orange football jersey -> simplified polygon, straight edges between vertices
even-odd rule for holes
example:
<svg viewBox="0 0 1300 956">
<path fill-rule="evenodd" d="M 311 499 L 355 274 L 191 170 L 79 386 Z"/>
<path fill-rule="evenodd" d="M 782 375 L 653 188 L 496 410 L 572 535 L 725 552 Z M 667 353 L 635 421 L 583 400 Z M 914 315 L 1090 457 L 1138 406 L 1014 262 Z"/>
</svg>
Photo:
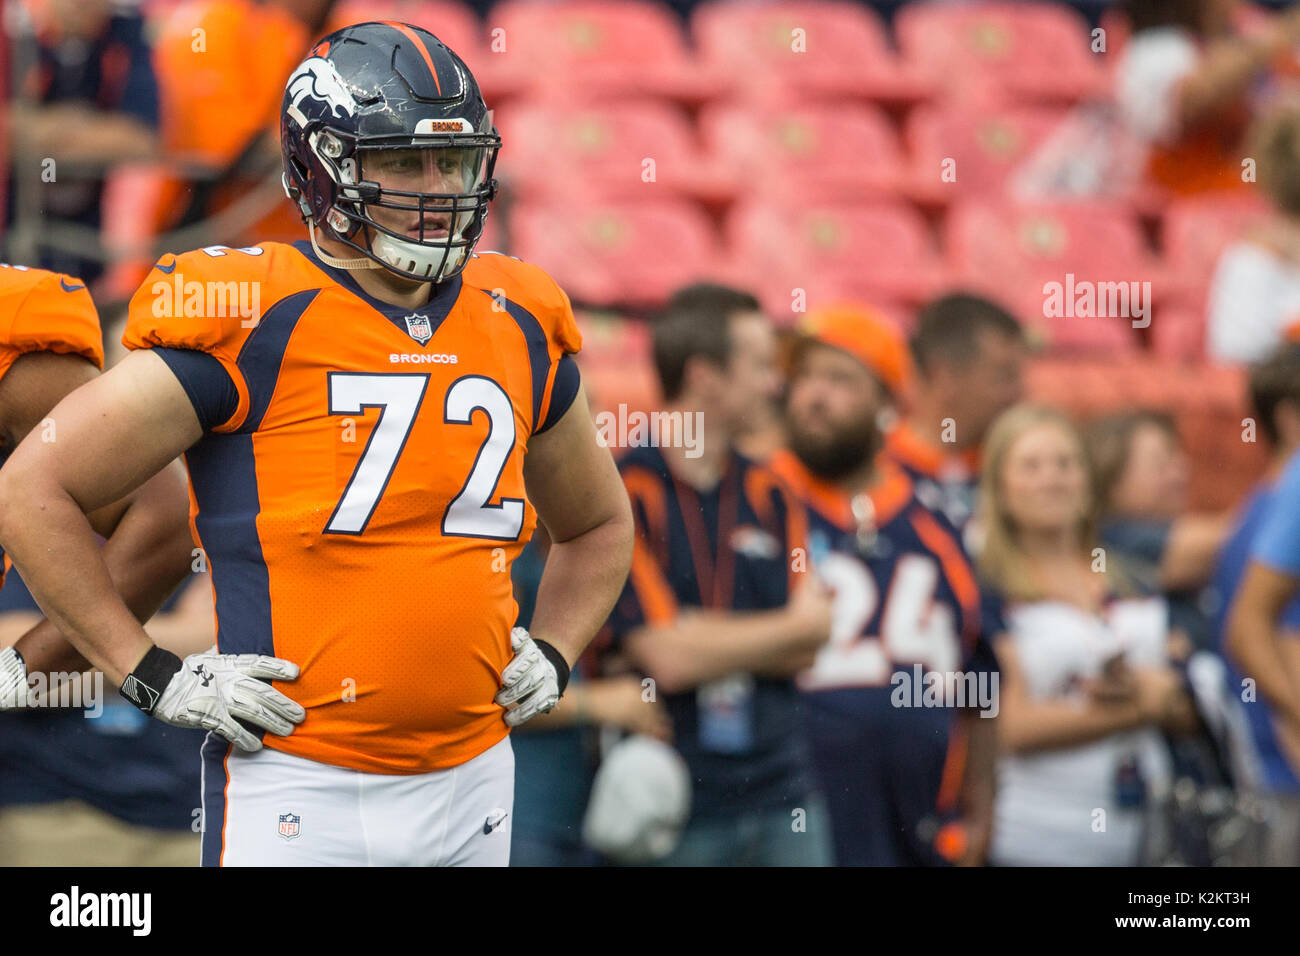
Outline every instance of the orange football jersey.
<svg viewBox="0 0 1300 956">
<path fill-rule="evenodd" d="M 79 280 L 44 270 L 0 263 L 0 380 L 21 355 L 28 352 L 41 351 L 82 355 L 102 369 L 104 359 L 99 320 L 96 308 L 84 284 Z M 0 587 L 10 562 L 0 550 Z M 0 445 L 0 464 L 10 451 Z"/>
<path fill-rule="evenodd" d="M 499 254 L 483 252 L 421 308 L 401 309 L 368 297 L 347 273 L 324 265 L 303 242 L 238 249 L 210 248 L 160 260 L 132 301 L 123 343 L 130 349 L 164 347 L 206 351 L 224 366 L 239 396 L 231 417 L 214 425 L 187 453 L 192 525 L 212 573 L 221 652 L 274 654 L 299 664 L 300 678 L 276 686 L 307 709 L 307 718 L 289 737 L 265 736 L 266 746 L 324 763 L 379 773 L 419 773 L 456 766 L 499 742 L 509 731 L 494 697 L 511 654 L 509 632 L 517 614 L 508 568 L 530 537 L 537 517 L 525 499 L 523 461 L 529 438 L 548 417 L 557 368 L 582 343 L 567 296 L 538 268 Z"/>
<path fill-rule="evenodd" d="M 0 379 L 22 353 L 36 351 L 47 351 L 82 355 L 102 369 L 104 358 L 99 320 L 96 308 L 84 284 L 78 279 L 40 269 L 0 264 Z"/>
</svg>

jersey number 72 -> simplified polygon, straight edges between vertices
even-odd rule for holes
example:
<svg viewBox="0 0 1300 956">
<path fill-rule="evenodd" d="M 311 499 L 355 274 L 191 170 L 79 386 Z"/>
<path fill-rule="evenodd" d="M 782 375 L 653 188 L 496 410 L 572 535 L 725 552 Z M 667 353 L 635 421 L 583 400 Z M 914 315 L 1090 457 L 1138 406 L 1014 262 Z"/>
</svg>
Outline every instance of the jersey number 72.
<svg viewBox="0 0 1300 956">
<path fill-rule="evenodd" d="M 333 415 L 358 415 L 373 407 L 381 412 L 348 483 L 323 532 L 331 534 L 359 535 L 363 533 L 389 482 L 412 429 L 428 385 L 428 374 L 329 372 L 328 377 L 329 413 Z M 448 389 L 444 401 L 444 423 L 470 425 L 476 409 L 487 413 L 490 429 L 458 494 L 452 499 L 442 519 L 442 534 L 450 536 L 516 540 L 524 523 L 524 499 L 507 497 L 492 505 L 496 487 L 515 442 L 514 409 L 508 394 L 494 381 L 481 375 L 467 375 L 456 380 Z"/>
</svg>

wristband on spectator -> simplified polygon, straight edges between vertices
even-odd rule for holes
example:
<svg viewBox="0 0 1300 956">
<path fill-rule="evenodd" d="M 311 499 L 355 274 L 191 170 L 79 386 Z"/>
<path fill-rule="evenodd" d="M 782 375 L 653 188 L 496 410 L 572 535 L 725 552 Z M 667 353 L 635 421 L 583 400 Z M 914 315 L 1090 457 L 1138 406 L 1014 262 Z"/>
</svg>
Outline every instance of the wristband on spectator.
<svg viewBox="0 0 1300 956">
<path fill-rule="evenodd" d="M 147 714 L 151 715 L 166 686 L 182 667 L 184 662 L 178 656 L 155 645 L 146 654 L 127 677 L 120 689 L 121 695 Z"/>
<path fill-rule="evenodd" d="M 563 696 L 570 676 L 570 668 L 563 656 L 556 648 L 544 640 L 533 638 L 534 643 L 555 668 L 558 680 L 559 694 Z"/>
</svg>

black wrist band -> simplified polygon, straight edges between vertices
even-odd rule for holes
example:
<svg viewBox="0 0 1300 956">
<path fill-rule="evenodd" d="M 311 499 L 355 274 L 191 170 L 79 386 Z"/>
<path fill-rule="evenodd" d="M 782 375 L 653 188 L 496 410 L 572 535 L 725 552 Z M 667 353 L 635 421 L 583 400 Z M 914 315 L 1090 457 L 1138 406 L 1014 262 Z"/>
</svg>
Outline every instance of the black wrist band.
<svg viewBox="0 0 1300 956">
<path fill-rule="evenodd" d="M 176 655 L 157 646 L 153 646 L 127 677 L 120 689 L 121 695 L 147 714 L 152 714 L 163 690 L 183 665 L 182 660 Z"/>
<path fill-rule="evenodd" d="M 534 642 L 539 649 L 553 665 L 557 675 L 560 695 L 563 695 L 570 677 L 570 668 L 564 657 L 554 646 L 543 640 L 534 638 Z"/>
</svg>

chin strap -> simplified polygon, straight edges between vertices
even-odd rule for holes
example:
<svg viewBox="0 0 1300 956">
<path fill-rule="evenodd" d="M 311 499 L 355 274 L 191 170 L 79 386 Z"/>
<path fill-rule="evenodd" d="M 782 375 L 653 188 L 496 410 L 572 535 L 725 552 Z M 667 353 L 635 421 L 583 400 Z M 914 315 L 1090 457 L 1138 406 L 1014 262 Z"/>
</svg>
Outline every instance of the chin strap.
<svg viewBox="0 0 1300 956">
<path fill-rule="evenodd" d="M 321 249 L 317 242 L 315 223 L 309 220 L 307 224 L 312 247 L 318 257 L 324 262 L 332 267 L 346 270 L 377 269 L 384 268 L 377 262 L 364 256 L 348 259 L 342 259 L 332 256 Z"/>
</svg>

